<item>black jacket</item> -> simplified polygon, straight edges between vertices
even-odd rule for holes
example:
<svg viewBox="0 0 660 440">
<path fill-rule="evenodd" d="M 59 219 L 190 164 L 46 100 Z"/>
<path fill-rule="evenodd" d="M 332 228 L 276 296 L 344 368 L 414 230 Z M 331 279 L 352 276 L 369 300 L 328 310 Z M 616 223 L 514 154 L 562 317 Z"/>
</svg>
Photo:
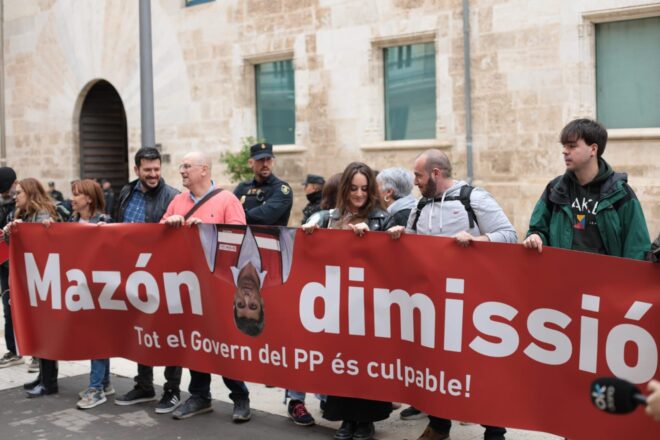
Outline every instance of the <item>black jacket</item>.
<svg viewBox="0 0 660 440">
<path fill-rule="evenodd" d="M 369 213 L 367 223 L 370 231 L 385 231 L 384 227 L 388 219 L 388 213 L 380 208 L 375 208 Z M 321 221 L 320 227 L 324 228 L 328 228 L 331 224 L 341 219 L 341 215 L 338 209 L 333 209 L 329 211 L 320 211 Z"/>
<path fill-rule="evenodd" d="M 161 178 L 157 187 L 148 191 L 144 194 L 146 202 L 145 211 L 145 223 L 158 223 L 163 216 L 169 204 L 172 200 L 180 191 L 166 184 L 163 178 Z M 137 184 L 140 180 L 136 179 L 123 187 L 119 195 L 116 206 L 116 211 L 113 217 L 116 222 L 123 222 L 125 211 L 131 195 L 136 188 Z"/>
<path fill-rule="evenodd" d="M 307 195 L 307 198 L 309 202 L 303 209 L 303 217 L 301 223 L 304 224 L 306 223 L 311 215 L 321 210 L 320 205 L 322 197 L 322 191 L 318 191 Z"/>
<path fill-rule="evenodd" d="M 406 227 L 410 213 L 412 209 L 402 209 L 391 215 L 387 220 L 384 226 L 383 230 L 387 230 L 395 226 L 402 226 Z"/>
<path fill-rule="evenodd" d="M 245 211 L 247 223 L 253 225 L 264 225 L 287 226 L 293 202 L 293 196 L 292 191 L 288 183 L 279 179 L 271 174 L 264 182 L 257 182 L 256 179 L 240 183 L 234 190 L 234 194 L 242 204 Z"/>
</svg>

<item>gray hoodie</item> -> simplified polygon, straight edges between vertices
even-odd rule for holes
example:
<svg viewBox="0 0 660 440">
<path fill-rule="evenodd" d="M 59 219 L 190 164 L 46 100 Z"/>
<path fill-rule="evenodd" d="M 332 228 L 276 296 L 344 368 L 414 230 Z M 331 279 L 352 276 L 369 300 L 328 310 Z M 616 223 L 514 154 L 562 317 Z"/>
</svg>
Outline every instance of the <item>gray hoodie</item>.
<svg viewBox="0 0 660 440">
<path fill-rule="evenodd" d="M 414 207 L 411 212 L 405 232 L 427 235 L 451 237 L 462 231 L 466 231 L 474 236 L 485 235 L 493 242 L 510 243 L 517 243 L 516 231 L 497 202 L 490 193 L 481 188 L 475 187 L 470 196 L 470 202 L 478 223 L 473 228 L 469 228 L 469 220 L 467 212 L 460 200 L 445 201 L 445 197 L 459 197 L 460 188 L 468 184 L 463 181 L 454 181 L 453 185 L 442 195 L 440 201 L 429 201 L 420 213 L 416 231 L 411 230 L 416 210 Z"/>
</svg>

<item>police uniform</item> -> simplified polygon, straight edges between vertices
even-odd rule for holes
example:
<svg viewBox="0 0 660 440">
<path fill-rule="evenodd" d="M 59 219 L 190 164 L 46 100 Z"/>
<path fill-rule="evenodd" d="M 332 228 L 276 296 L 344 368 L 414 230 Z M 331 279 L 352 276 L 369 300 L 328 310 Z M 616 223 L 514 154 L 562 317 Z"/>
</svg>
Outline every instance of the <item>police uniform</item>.
<svg viewBox="0 0 660 440">
<path fill-rule="evenodd" d="M 247 224 L 287 226 L 293 202 L 293 196 L 291 188 L 287 182 L 283 181 L 271 174 L 265 181 L 259 182 L 255 179 L 240 183 L 233 192 L 244 207 Z M 251 146 L 251 158 L 257 160 L 267 157 L 273 157 L 271 144 L 262 143 Z"/>
</svg>

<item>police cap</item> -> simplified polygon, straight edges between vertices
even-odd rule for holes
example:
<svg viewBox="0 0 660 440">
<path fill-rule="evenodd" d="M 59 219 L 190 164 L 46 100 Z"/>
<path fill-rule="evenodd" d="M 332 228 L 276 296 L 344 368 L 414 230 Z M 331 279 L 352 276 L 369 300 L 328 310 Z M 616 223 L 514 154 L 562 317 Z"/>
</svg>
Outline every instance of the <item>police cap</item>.
<svg viewBox="0 0 660 440">
<path fill-rule="evenodd" d="M 258 143 L 260 144 L 255 144 L 250 147 L 250 159 L 258 160 L 269 157 L 274 157 L 272 144 L 266 143 Z"/>
</svg>

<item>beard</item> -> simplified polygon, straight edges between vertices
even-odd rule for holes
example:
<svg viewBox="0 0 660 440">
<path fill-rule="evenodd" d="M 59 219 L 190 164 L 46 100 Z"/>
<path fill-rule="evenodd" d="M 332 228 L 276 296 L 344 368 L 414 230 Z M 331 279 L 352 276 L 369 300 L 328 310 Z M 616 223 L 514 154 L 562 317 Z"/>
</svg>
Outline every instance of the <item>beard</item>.
<svg viewBox="0 0 660 440">
<path fill-rule="evenodd" d="M 437 183 L 429 176 L 427 181 L 424 186 L 420 191 L 422 195 L 423 196 L 427 198 L 431 198 L 435 196 L 437 189 Z"/>
</svg>

